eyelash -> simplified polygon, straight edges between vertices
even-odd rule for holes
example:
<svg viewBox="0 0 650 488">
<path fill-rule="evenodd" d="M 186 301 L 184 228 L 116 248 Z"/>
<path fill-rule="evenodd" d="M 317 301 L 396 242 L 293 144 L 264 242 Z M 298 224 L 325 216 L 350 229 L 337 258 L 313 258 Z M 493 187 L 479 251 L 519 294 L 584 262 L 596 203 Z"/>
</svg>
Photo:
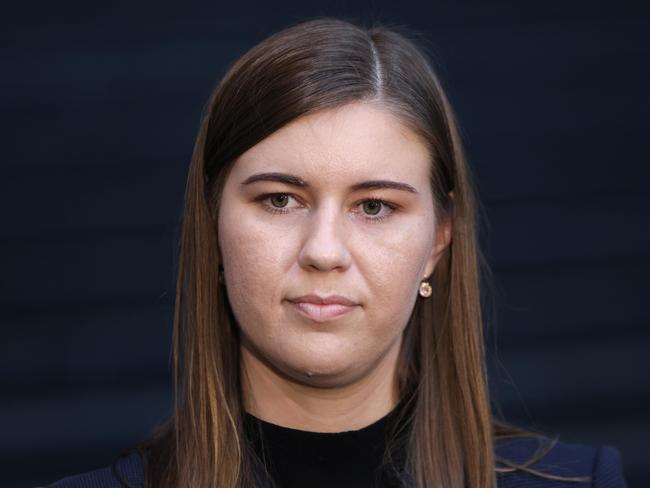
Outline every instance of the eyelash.
<svg viewBox="0 0 650 488">
<path fill-rule="evenodd" d="M 398 206 L 380 198 L 370 198 L 359 201 L 356 205 L 359 205 L 366 202 L 378 202 L 390 210 L 389 214 L 378 217 L 374 217 L 364 216 L 363 218 L 367 221 L 373 223 L 377 223 L 382 221 L 391 216 L 395 210 L 397 210 Z M 262 207 L 268 212 L 276 214 L 286 214 L 291 210 L 284 210 L 283 208 L 275 207 L 266 203 L 266 200 L 274 196 L 285 195 L 295 199 L 297 198 L 290 193 L 275 192 L 277 193 L 269 193 L 261 195 L 255 199 L 262 202 Z"/>
</svg>

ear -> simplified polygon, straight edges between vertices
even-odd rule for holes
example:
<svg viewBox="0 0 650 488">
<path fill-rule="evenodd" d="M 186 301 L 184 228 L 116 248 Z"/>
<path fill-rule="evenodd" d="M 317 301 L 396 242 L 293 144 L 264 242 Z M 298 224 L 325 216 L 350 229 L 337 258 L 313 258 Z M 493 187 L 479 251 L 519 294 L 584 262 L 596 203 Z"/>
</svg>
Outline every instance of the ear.
<svg viewBox="0 0 650 488">
<path fill-rule="evenodd" d="M 451 242 L 453 232 L 453 222 L 451 217 L 442 221 L 436 222 L 434 244 L 430 255 L 427 261 L 425 269 L 425 275 L 422 279 L 430 277 L 437 263 Z M 448 194 L 453 201 L 453 191 Z"/>
</svg>

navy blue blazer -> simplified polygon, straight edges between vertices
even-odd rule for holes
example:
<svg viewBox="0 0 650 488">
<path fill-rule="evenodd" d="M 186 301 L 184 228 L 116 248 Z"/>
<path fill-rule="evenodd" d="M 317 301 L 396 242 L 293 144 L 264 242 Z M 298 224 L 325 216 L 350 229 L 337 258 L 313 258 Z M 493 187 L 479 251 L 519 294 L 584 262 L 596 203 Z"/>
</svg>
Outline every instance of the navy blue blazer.
<svg viewBox="0 0 650 488">
<path fill-rule="evenodd" d="M 620 452 L 612 446 L 595 447 L 577 444 L 558 442 L 549 453 L 530 467 L 545 473 L 563 476 L 591 476 L 591 482 L 570 482 L 548 479 L 522 472 L 497 473 L 498 488 L 581 488 L 585 487 L 602 488 L 628 488 L 623 473 Z M 68 477 L 52 484 L 47 488 L 124 488 L 124 485 L 116 480 L 109 466 L 86 473 Z M 521 463 L 531 457 L 538 445 L 534 439 L 521 438 L 498 441 L 496 453 L 509 460 Z M 141 457 L 135 453 L 119 461 L 118 466 L 121 475 L 134 486 L 143 486 L 143 467 Z"/>
</svg>

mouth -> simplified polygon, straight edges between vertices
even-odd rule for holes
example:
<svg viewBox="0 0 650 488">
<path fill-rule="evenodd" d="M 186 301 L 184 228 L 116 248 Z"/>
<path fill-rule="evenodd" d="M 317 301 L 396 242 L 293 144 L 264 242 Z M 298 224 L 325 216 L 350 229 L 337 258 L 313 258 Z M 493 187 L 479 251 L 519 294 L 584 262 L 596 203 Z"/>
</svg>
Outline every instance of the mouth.
<svg viewBox="0 0 650 488">
<path fill-rule="evenodd" d="M 352 311 L 357 306 L 352 306 L 337 304 L 322 305 L 305 302 L 288 302 L 301 313 L 311 319 L 320 322 L 330 320 L 339 317 Z"/>
</svg>

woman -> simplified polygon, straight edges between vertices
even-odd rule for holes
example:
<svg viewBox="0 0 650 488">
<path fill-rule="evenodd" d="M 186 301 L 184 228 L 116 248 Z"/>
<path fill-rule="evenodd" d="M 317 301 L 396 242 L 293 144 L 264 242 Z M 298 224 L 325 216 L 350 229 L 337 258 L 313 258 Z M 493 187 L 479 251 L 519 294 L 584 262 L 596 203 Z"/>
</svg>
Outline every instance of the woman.
<svg viewBox="0 0 650 488">
<path fill-rule="evenodd" d="M 152 436 L 107 468 L 60 481 L 54 487 L 145 486 L 149 487 L 384 486 L 496 488 L 522 486 L 625 486 L 618 451 L 610 447 L 593 448 L 562 443 L 503 423 L 491 414 L 485 368 L 479 288 L 479 253 L 475 232 L 475 197 L 452 112 L 427 58 L 412 40 L 383 26 L 367 29 L 342 20 L 324 18 L 305 22 L 276 33 L 249 51 L 232 66 L 211 97 L 196 142 L 187 185 L 178 275 L 174 337 L 175 411 L 169 420 Z"/>
</svg>

